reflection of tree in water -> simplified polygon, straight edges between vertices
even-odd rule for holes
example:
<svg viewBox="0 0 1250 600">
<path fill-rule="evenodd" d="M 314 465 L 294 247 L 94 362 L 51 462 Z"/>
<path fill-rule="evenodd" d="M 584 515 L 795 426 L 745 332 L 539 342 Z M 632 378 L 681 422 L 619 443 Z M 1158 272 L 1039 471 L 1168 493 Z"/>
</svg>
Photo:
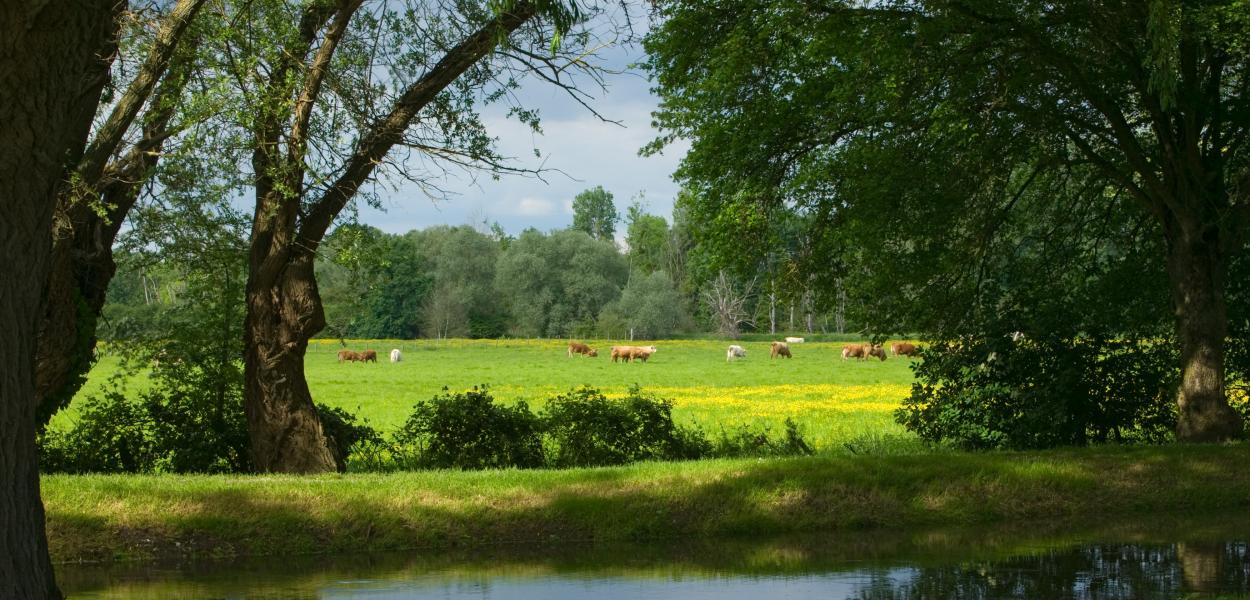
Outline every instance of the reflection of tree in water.
<svg viewBox="0 0 1250 600">
<path fill-rule="evenodd" d="M 858 597 L 863 600 L 930 598 L 1075 598 L 1097 600 L 1172 598 L 1182 595 L 1250 594 L 1250 550 L 1246 543 L 1190 543 L 1171 546 L 1097 545 L 1077 549 L 1050 551 L 996 561 L 965 562 L 956 565 L 872 571 Z"/>
</svg>

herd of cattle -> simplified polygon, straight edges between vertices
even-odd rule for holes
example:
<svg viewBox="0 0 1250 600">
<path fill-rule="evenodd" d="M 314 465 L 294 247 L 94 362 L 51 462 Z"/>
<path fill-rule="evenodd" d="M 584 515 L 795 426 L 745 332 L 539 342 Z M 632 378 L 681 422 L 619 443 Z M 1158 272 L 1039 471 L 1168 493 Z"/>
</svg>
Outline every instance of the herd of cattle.
<svg viewBox="0 0 1250 600">
<path fill-rule="evenodd" d="M 638 360 L 644 363 L 658 350 L 656 346 L 612 346 L 610 354 L 612 362 L 630 362 Z M 843 361 L 852 358 L 859 360 L 878 358 L 883 361 L 887 359 L 885 348 L 877 344 L 848 344 L 843 347 L 841 354 Z M 783 341 L 772 341 L 769 348 L 770 360 L 780 357 L 793 358 L 789 345 L 805 343 L 803 337 L 788 337 Z M 369 349 L 359 352 L 344 349 L 337 352 L 338 363 L 351 362 L 370 362 L 377 363 L 377 351 Z M 895 356 L 916 357 L 919 353 L 919 348 L 914 344 L 907 342 L 896 342 L 889 345 L 890 352 Z M 580 355 L 588 357 L 598 357 L 597 350 L 584 343 L 572 341 L 568 345 L 567 356 Z M 729 346 L 726 353 L 727 363 L 747 356 L 747 350 L 743 347 L 735 344 Z M 400 349 L 391 349 L 390 354 L 390 362 L 397 363 L 403 359 Z"/>
</svg>

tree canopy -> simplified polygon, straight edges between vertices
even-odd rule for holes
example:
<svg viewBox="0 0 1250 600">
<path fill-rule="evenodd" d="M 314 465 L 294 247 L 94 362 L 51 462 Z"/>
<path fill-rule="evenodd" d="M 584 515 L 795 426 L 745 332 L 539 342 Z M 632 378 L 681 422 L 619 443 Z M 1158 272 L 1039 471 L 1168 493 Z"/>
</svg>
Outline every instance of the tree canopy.
<svg viewBox="0 0 1250 600">
<path fill-rule="evenodd" d="M 764 255 L 770 226 L 785 212 L 801 214 L 818 251 L 809 254 L 827 286 L 836 277 L 849 277 L 867 310 L 862 316 L 879 331 L 914 330 L 940 338 L 1061 325 L 1066 336 L 1166 322 L 1171 311 L 1182 372 L 1179 433 L 1185 439 L 1225 439 L 1241 429 L 1224 396 L 1227 272 L 1243 250 L 1250 225 L 1250 171 L 1245 141 L 1250 125 L 1247 3 L 1243 1 L 1065 3 L 994 0 L 795 3 L 787 1 L 747 0 L 725 3 L 667 2 L 646 44 L 662 105 L 655 118 L 665 133 L 649 147 L 653 152 L 680 136 L 693 145 L 676 174 L 694 195 L 692 211 L 704 238 L 726 253 L 732 239 Z M 1119 287 L 1126 281 L 1145 281 L 1139 289 Z"/>
</svg>

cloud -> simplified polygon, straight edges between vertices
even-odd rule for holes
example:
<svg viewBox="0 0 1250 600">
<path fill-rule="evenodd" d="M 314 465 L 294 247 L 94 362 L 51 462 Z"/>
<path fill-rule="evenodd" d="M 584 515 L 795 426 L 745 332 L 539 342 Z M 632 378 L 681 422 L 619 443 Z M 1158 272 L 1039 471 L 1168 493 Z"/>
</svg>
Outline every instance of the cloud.
<svg viewBox="0 0 1250 600">
<path fill-rule="evenodd" d="M 516 205 L 514 214 L 527 217 L 535 217 L 548 216 L 555 213 L 555 203 L 547 199 L 534 197 L 523 197 Z"/>
<path fill-rule="evenodd" d="M 501 154 L 513 158 L 510 164 L 514 167 L 545 170 L 540 177 L 507 175 L 496 180 L 484 174 L 457 177 L 438 182 L 439 186 L 451 193 L 448 201 L 435 204 L 414 188 L 405 185 L 383 197 L 384 212 L 361 207 L 361 220 L 393 233 L 440 224 L 458 225 L 473 221 L 499 222 L 507 231 L 515 234 L 528 227 L 546 230 L 565 228 L 572 223 L 572 198 L 581 191 L 599 185 L 614 194 L 619 214 L 623 215 L 632 198 L 643 194 L 649 212 L 669 218 L 679 186 L 670 177 L 689 147 L 684 141 L 676 143 L 657 156 L 639 157 L 638 150 L 658 135 L 651 125 L 651 114 L 659 101 L 649 93 L 648 84 L 635 74 L 618 78 L 609 90 L 591 103 L 606 117 L 622 124 L 605 123 L 581 107 L 572 106 L 562 92 L 541 86 L 526 91 L 526 104 L 538 108 L 543 116 L 541 134 L 535 134 L 525 125 L 507 117 L 505 109 L 497 106 L 486 107 L 481 115 Z M 533 155 L 536 147 L 542 156 Z"/>
</svg>

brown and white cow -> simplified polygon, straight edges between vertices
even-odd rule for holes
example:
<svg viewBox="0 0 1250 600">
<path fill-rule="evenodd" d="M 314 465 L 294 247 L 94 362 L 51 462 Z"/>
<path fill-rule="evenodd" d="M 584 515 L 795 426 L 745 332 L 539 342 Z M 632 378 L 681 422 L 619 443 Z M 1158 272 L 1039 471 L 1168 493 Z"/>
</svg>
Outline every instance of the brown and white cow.
<svg viewBox="0 0 1250 600">
<path fill-rule="evenodd" d="M 366 362 L 372 362 L 377 363 L 377 355 L 376 350 L 368 349 L 359 354 L 359 360 Z"/>
<path fill-rule="evenodd" d="M 571 357 L 575 354 L 579 354 L 591 357 L 597 357 L 597 351 L 586 344 L 578 342 L 570 342 L 568 346 L 567 356 Z"/>
<path fill-rule="evenodd" d="M 843 360 L 854 358 L 858 360 L 864 359 L 867 351 L 866 345 L 860 344 L 850 344 L 844 346 L 841 352 L 841 356 Z"/>
<path fill-rule="evenodd" d="M 895 342 L 890 345 L 891 353 L 897 356 L 913 357 L 918 355 L 919 349 L 916 345 L 908 342 Z"/>
<path fill-rule="evenodd" d="M 777 358 L 778 356 L 782 356 L 786 358 L 792 358 L 788 343 L 775 341 L 770 344 L 770 359 Z"/>
<path fill-rule="evenodd" d="M 355 362 L 361 359 L 360 354 L 350 350 L 344 349 L 338 351 L 337 356 L 339 364 L 346 361 Z"/>
</svg>

